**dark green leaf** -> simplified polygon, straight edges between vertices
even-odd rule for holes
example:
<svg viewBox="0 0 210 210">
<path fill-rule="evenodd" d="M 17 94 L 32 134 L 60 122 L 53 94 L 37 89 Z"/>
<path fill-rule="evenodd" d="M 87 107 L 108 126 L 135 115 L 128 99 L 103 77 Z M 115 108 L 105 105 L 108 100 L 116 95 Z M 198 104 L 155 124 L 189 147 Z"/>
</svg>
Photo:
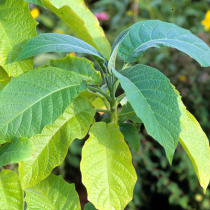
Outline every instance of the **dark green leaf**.
<svg viewBox="0 0 210 210">
<path fill-rule="evenodd" d="M 84 208 L 84 210 L 97 210 L 91 202 L 90 202 L 86 204 Z"/>
</svg>

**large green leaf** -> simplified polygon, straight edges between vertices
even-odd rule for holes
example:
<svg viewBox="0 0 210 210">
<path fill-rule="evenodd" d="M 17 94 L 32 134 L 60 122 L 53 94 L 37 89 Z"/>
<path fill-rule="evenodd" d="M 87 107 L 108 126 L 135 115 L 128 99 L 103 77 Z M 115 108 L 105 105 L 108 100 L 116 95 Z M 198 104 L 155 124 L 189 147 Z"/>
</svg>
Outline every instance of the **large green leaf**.
<svg viewBox="0 0 210 210">
<path fill-rule="evenodd" d="M 148 48 L 155 47 L 166 47 L 164 46 L 175 48 L 186 53 L 200 63 L 200 65 L 205 67 L 210 66 L 210 49 L 207 44 L 187 30 L 179 27 L 173 24 L 164 22 L 157 20 L 148 20 L 142 21 L 137 23 L 130 27 L 132 29 L 120 45 L 118 49 L 118 52 L 121 58 L 122 58 L 127 62 L 132 62 L 138 60 L 145 52 Z"/>
<path fill-rule="evenodd" d="M 3 89 L 4 86 L 9 83 L 11 79 L 3 68 L 3 67 L 0 66 L 0 90 Z"/>
<path fill-rule="evenodd" d="M 24 198 L 23 191 L 21 187 L 21 183 L 16 173 L 12 171 L 8 170 L 2 170 L 0 173 L 0 209 L 3 210 L 23 210 L 24 206 Z"/>
<path fill-rule="evenodd" d="M 21 162 L 19 169 L 19 174 L 23 188 L 29 187 L 34 185 L 48 176 L 55 167 L 61 164 L 66 156 L 69 147 L 72 142 L 75 138 L 83 139 L 87 133 L 95 115 L 95 111 L 92 107 L 91 103 L 85 98 L 81 97 L 77 97 L 69 107 L 65 110 L 64 114 L 57 119 L 53 125 L 49 125 L 44 128 L 41 134 L 38 134 L 32 137 L 31 140 L 34 145 L 34 150 L 35 150 L 33 158 L 27 161 Z"/>
<path fill-rule="evenodd" d="M 102 81 L 101 74 L 100 72 L 95 70 L 92 62 L 85 58 L 74 57 L 67 55 L 65 58 L 53 60 L 50 61 L 50 66 L 56 67 L 70 71 L 73 71 L 81 75 L 84 80 L 90 85 L 97 85 L 101 84 Z"/>
<path fill-rule="evenodd" d="M 171 164 L 174 152 L 178 143 L 180 131 L 181 131 L 180 120 L 181 113 L 180 112 L 177 99 L 178 97 L 176 93 L 170 83 L 169 79 L 167 78 L 160 72 L 158 70 L 148 66 L 142 65 L 136 65 L 136 66 L 126 69 L 120 72 L 113 70 L 113 72 L 120 81 L 122 87 L 125 91 L 127 98 L 137 115 L 143 122 L 149 135 L 150 135 L 162 145 L 166 152 L 166 156 Z"/>
<path fill-rule="evenodd" d="M 31 142 L 28 138 L 24 138 L 22 137 L 11 143 L 7 144 L 0 148 L 0 167 L 1 167 L 8 164 L 9 163 L 17 163 L 21 161 L 28 160 L 26 159 L 32 158 L 34 150 L 33 151 L 33 147 L 32 140 Z"/>
<path fill-rule="evenodd" d="M 123 210 L 126 206 L 133 196 L 133 189 L 137 179 L 134 167 L 133 168 L 131 154 L 127 145 L 123 139 L 123 135 L 120 133 L 119 128 L 117 124 L 111 123 L 107 124 L 103 122 L 100 122 L 93 125 L 90 130 L 90 136 L 83 147 L 82 152 L 81 169 L 82 177 L 82 181 L 86 188 L 88 193 L 88 200 L 93 203 L 96 208 L 102 210 Z"/>
<path fill-rule="evenodd" d="M 32 71 L 13 79 L 0 93 L 0 143 L 8 142 L 12 140 L 13 137 L 31 137 L 38 133 L 40 133 L 45 126 L 53 123 L 64 111 L 78 95 L 78 94 L 86 89 L 86 84 L 78 74 L 57 68 L 51 67 L 43 68 Z"/>
<path fill-rule="evenodd" d="M 32 69 L 33 67 L 33 59 L 29 59 L 22 61 L 16 61 L 18 54 L 29 39 L 37 35 L 36 30 L 36 23 L 29 11 L 28 7 L 28 3 L 26 3 L 21 0 L 2 0 L 0 3 L 0 38 L 1 36 L 0 43 L 0 65 L 5 69 L 9 76 L 13 76 L 15 77 L 19 75 Z"/>
<path fill-rule="evenodd" d="M 48 52 L 71 52 L 71 51 L 79 53 L 86 53 L 91 55 L 95 58 L 102 68 L 106 69 L 106 63 L 107 63 L 106 59 L 102 56 L 100 52 L 99 52 L 93 47 L 87 43 L 81 40 L 71 36 L 62 34 L 52 33 L 49 33 L 45 34 L 40 34 L 40 35 L 29 40 L 21 52 L 18 57 L 19 60 L 31 57 L 41 53 Z"/>
<path fill-rule="evenodd" d="M 186 110 L 186 108 L 181 100 L 181 97 L 179 97 L 179 105 L 182 115 L 180 121 L 181 121 L 181 125 L 182 131 L 181 131 L 179 140 L 184 149 L 189 157 L 192 163 L 199 180 L 201 186 L 204 190 L 204 192 L 205 192 L 210 180 L 210 154 L 209 141 L 206 135 L 203 131 L 201 127 L 195 118 L 190 112 Z"/>
<path fill-rule="evenodd" d="M 129 123 L 125 123 L 121 125 L 120 126 L 120 130 L 123 135 L 125 140 L 127 141 L 129 146 L 135 151 L 138 152 L 139 150 L 140 144 L 140 140 L 137 129 L 131 124 Z"/>
<path fill-rule="evenodd" d="M 30 188 L 25 189 L 26 195 L 25 199 L 27 203 L 27 209 L 30 210 L 40 209 L 53 210 L 81 210 L 79 199 L 77 192 L 76 192 L 74 184 L 70 184 L 64 181 L 62 177 L 51 174 L 50 176 L 36 185 Z"/>
</svg>

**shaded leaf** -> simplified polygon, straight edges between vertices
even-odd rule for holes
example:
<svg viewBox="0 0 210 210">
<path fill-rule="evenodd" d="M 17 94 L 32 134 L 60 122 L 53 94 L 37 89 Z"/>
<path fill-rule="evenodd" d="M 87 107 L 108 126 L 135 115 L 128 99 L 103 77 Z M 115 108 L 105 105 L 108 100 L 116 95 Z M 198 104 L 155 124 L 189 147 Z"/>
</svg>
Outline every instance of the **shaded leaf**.
<svg viewBox="0 0 210 210">
<path fill-rule="evenodd" d="M 67 55 L 65 58 L 53 60 L 50 61 L 50 66 L 56 67 L 70 71 L 73 71 L 81 75 L 82 78 L 90 85 L 99 85 L 102 81 L 101 74 L 100 72 L 95 70 L 92 62 L 85 58 L 74 57 Z"/>
<path fill-rule="evenodd" d="M 43 0 L 24 0 L 24 1 L 36 4 L 40 6 L 44 7 L 44 5 L 42 1 Z"/>
<path fill-rule="evenodd" d="M 16 173 L 12 171 L 8 170 L 2 170 L 0 173 L 0 209 L 5 210 L 23 210 L 24 206 L 24 199 L 23 190 L 22 190 L 20 181 Z"/>
<path fill-rule="evenodd" d="M 111 123 L 107 124 L 103 122 L 99 122 L 94 124 L 91 128 L 89 133 L 90 137 L 85 143 L 82 150 L 81 170 L 82 176 L 82 181 L 86 188 L 88 193 L 88 200 L 93 203 L 96 208 L 102 210 L 109 210 L 114 209 L 119 210 L 124 209 L 133 196 L 133 189 L 137 179 L 135 170 L 132 164 L 132 159 L 131 154 L 127 145 L 123 139 L 123 135 L 120 133 L 119 128 L 117 124 Z"/>
<path fill-rule="evenodd" d="M 113 72 L 120 81 L 122 87 L 125 91 L 127 98 L 135 112 L 137 116 L 141 119 L 144 124 L 149 135 L 150 135 L 162 145 L 166 151 L 166 155 L 170 163 L 172 162 L 173 155 L 178 143 L 179 135 L 181 130 L 180 123 L 180 118 L 181 114 L 179 108 L 177 98 L 178 97 L 170 83 L 169 79 L 165 77 L 162 73 L 155 69 L 151 67 L 143 65 L 136 65 L 120 72 L 113 69 Z"/>
<path fill-rule="evenodd" d="M 121 125 L 120 126 L 120 130 L 123 135 L 125 140 L 127 141 L 129 146 L 135 151 L 138 152 L 139 150 L 140 144 L 140 140 L 137 129 L 131 124 L 129 123 L 125 123 Z"/>
<path fill-rule="evenodd" d="M 25 189 L 26 195 L 25 199 L 27 203 L 27 209 L 30 210 L 40 209 L 53 210 L 62 210 L 66 209 L 77 210 L 81 210 L 79 199 L 77 192 L 76 192 L 74 184 L 70 184 L 64 181 L 62 177 L 51 174 L 50 176 L 36 185 L 30 188 Z"/>
<path fill-rule="evenodd" d="M 61 164 L 66 156 L 69 147 L 72 142 L 75 138 L 81 139 L 85 137 L 93 120 L 95 113 L 95 111 L 92 106 L 88 100 L 82 97 L 77 97 L 70 106 L 67 107 L 63 115 L 58 118 L 53 125 L 49 125 L 44 128 L 41 134 L 38 134 L 32 137 L 31 140 L 33 142 L 34 146 L 35 153 L 33 158 L 27 161 L 20 163 L 19 170 L 19 175 L 23 188 L 32 186 L 36 184 L 47 177 L 55 167 Z"/>
<path fill-rule="evenodd" d="M 8 73 L 9 77 L 11 76 L 15 77 L 20 75 L 23 73 L 33 69 L 33 60 L 32 58 L 22 61 L 16 61 L 19 53 L 29 39 L 37 35 L 36 30 L 36 24 L 37 24 L 31 15 L 28 8 L 28 3 L 24 2 L 21 0 L 7 0 L 0 3 L 0 38 L 1 36 L 0 43 L 0 64 L 5 70 Z"/>
<path fill-rule="evenodd" d="M 90 202 L 86 204 L 84 208 L 84 210 L 97 210 L 92 203 L 90 203 Z"/>
<path fill-rule="evenodd" d="M 29 139 L 22 137 L 11 143 L 5 145 L 0 148 L 0 167 L 1 167 L 10 163 L 17 163 L 21 161 L 28 160 L 26 159 L 32 158 L 33 154 L 33 146 L 32 141 L 29 140 Z"/>
<path fill-rule="evenodd" d="M 3 68 L 3 67 L 0 66 L 0 90 L 4 88 L 5 85 L 9 83 L 11 79 L 8 75 Z"/>
<path fill-rule="evenodd" d="M 198 62 L 200 63 L 200 65 L 205 67 L 210 66 L 210 49 L 207 44 L 187 30 L 177 26 L 175 24 L 163 22 L 158 20 L 148 20 L 142 21 L 137 23 L 129 28 L 132 29 L 120 45 L 118 49 L 118 52 L 121 58 L 122 58 L 127 62 L 133 62 L 137 60 L 144 54 L 146 50 L 152 47 L 166 47 L 164 46 L 175 48 L 186 53 L 187 54 Z"/>
<path fill-rule="evenodd" d="M 61 115 L 68 106 L 72 103 L 73 99 L 77 97 L 79 93 L 83 91 L 87 88 L 85 83 L 79 75 L 73 72 L 69 72 L 58 68 L 48 67 L 31 71 L 18 77 L 13 79 L 0 93 L 0 143 L 10 142 L 13 137 L 19 137 L 23 136 L 29 138 L 42 131 L 42 130 L 46 125 L 53 124 L 56 119 Z"/>
</svg>

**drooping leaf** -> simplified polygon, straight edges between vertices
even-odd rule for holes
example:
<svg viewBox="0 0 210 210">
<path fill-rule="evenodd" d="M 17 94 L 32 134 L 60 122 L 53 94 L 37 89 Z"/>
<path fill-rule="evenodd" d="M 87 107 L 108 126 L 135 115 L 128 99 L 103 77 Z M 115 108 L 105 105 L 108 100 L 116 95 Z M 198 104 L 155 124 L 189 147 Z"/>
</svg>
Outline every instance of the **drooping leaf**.
<svg viewBox="0 0 210 210">
<path fill-rule="evenodd" d="M 50 61 L 50 66 L 56 67 L 70 71 L 73 71 L 81 75 L 84 80 L 86 80 L 87 84 L 92 85 L 99 85 L 102 81 L 101 75 L 100 72 L 95 70 L 92 62 L 85 58 L 74 57 L 67 55 L 65 58 L 53 60 Z"/>
<path fill-rule="evenodd" d="M 129 146 L 135 151 L 138 152 L 139 150 L 140 144 L 140 140 L 137 129 L 131 124 L 129 123 L 125 123 L 121 125 L 120 126 L 120 130 L 123 135 L 125 140 L 127 141 Z"/>
<path fill-rule="evenodd" d="M 114 68 L 115 68 L 115 64 L 117 55 L 118 48 L 120 44 L 132 29 L 131 30 L 130 28 L 120 33 L 114 42 L 111 49 L 111 53 L 110 58 L 108 64 L 108 68 L 111 73 L 111 69 Z"/>
<path fill-rule="evenodd" d="M 32 58 L 22 61 L 16 61 L 19 53 L 29 39 L 37 35 L 36 30 L 36 23 L 29 11 L 28 7 L 28 3 L 24 2 L 21 0 L 3 0 L 0 4 L 0 38 L 1 36 L 0 43 L 0 64 L 5 70 L 8 73 L 9 77 L 11 76 L 15 77 L 20 75 L 23 73 L 33 69 L 33 60 Z"/>
<path fill-rule="evenodd" d="M 55 167 L 61 164 L 66 156 L 69 147 L 75 138 L 79 138 L 80 139 L 84 138 L 87 133 L 95 115 L 95 111 L 92 106 L 88 100 L 82 97 L 77 97 L 69 107 L 67 107 L 63 115 L 58 118 L 53 125 L 49 125 L 44 128 L 41 134 L 38 134 L 32 137 L 31 140 L 34 145 L 34 157 L 27 161 L 22 162 L 19 167 L 19 175 L 23 188 L 29 187 L 34 185 L 48 176 Z"/>
<path fill-rule="evenodd" d="M 127 113 L 132 112 L 134 111 L 132 107 L 128 101 L 127 103 L 122 106 L 122 109 L 119 114 L 123 114 Z M 135 114 L 131 115 L 130 115 L 123 118 L 124 121 L 128 120 L 128 119 L 134 122 L 135 123 L 142 123 L 142 120 Z"/>
<path fill-rule="evenodd" d="M 157 20 L 148 20 L 142 21 L 137 23 L 130 27 L 132 29 L 120 45 L 118 49 L 118 52 L 121 58 L 122 58 L 127 62 L 133 62 L 139 59 L 145 52 L 148 48 L 155 47 L 172 47 L 184 52 L 201 64 L 200 65 L 205 67 L 210 66 L 210 49 L 207 44 L 187 30 L 179 27 L 171 23 L 168 23 Z"/>
<path fill-rule="evenodd" d="M 7 144 L 0 148 L 0 167 L 1 167 L 10 163 L 17 163 L 21 161 L 28 160 L 26 159 L 32 158 L 34 150 L 33 151 L 33 146 L 32 141 L 29 140 L 29 139 L 22 137 L 11 143 Z"/>
<path fill-rule="evenodd" d="M 85 205 L 84 210 L 97 210 L 92 203 L 89 202 Z"/>
<path fill-rule="evenodd" d="M 24 198 L 23 191 L 21 185 L 21 183 L 16 173 L 12 171 L 8 170 L 2 170 L 0 173 L 0 209 L 5 210 L 23 210 L 24 206 Z"/>
<path fill-rule="evenodd" d="M 18 77 L 13 79 L 0 93 L 0 143 L 10 142 L 13 137 L 19 137 L 23 136 L 29 138 L 42 131 L 45 126 L 53 123 L 64 111 L 78 95 L 81 92 L 87 88 L 85 83 L 78 74 L 57 68 L 51 67 L 31 71 Z"/>
<path fill-rule="evenodd" d="M 170 83 L 169 79 L 167 78 L 160 72 L 158 70 L 148 66 L 142 65 L 137 65 L 119 72 L 113 69 L 113 72 L 120 81 L 122 87 L 125 91 L 127 98 L 135 112 L 137 116 L 141 119 L 144 124 L 149 135 L 150 135 L 162 145 L 166 151 L 166 155 L 170 163 L 172 162 L 173 155 L 179 140 L 179 136 L 181 129 L 180 122 L 180 118 L 181 114 L 179 108 L 177 98 L 178 97 Z"/>
<path fill-rule="evenodd" d="M 106 59 L 102 56 L 100 52 L 99 52 L 93 47 L 87 43 L 81 40 L 71 36 L 62 34 L 52 33 L 49 33 L 45 34 L 40 34 L 40 35 L 29 40 L 21 52 L 18 57 L 19 60 L 31 57 L 41 53 L 48 52 L 69 52 L 86 53 L 91 55 L 95 58 L 102 68 L 106 69 L 106 63 L 107 63 Z"/>
<path fill-rule="evenodd" d="M 0 67 L 0 90 L 4 88 L 5 85 L 9 83 L 11 79 L 5 71 L 1 65 Z"/>
<path fill-rule="evenodd" d="M 27 203 L 27 209 L 30 210 L 40 209 L 53 210 L 62 210 L 66 209 L 71 210 L 81 210 L 80 204 L 79 201 L 79 197 L 75 189 L 75 188 L 74 184 L 70 184 L 64 181 L 62 177 L 51 174 L 50 176 L 36 185 L 30 188 L 25 189 L 26 195 L 25 199 Z"/>
<path fill-rule="evenodd" d="M 137 179 L 134 167 L 133 168 L 131 154 L 127 145 L 123 139 L 123 135 L 120 133 L 119 128 L 117 124 L 111 123 L 107 124 L 103 122 L 100 122 L 93 125 L 90 130 L 90 137 L 85 143 L 82 150 L 81 170 L 82 176 L 82 181 L 86 188 L 88 193 L 88 200 L 93 203 L 96 208 L 102 210 L 110 210 L 114 209 L 119 210 L 123 210 L 128 203 L 133 197 L 133 189 Z"/>
<path fill-rule="evenodd" d="M 201 127 L 193 115 L 188 111 L 187 111 L 185 106 L 182 101 L 180 95 L 179 97 L 179 105 L 182 115 L 180 120 L 181 122 L 181 126 L 182 130 L 180 134 L 179 141 L 189 157 L 192 163 L 199 180 L 201 186 L 204 190 L 204 192 L 205 192 L 210 180 L 210 152 L 209 141 L 206 135 L 203 131 Z"/>
</svg>

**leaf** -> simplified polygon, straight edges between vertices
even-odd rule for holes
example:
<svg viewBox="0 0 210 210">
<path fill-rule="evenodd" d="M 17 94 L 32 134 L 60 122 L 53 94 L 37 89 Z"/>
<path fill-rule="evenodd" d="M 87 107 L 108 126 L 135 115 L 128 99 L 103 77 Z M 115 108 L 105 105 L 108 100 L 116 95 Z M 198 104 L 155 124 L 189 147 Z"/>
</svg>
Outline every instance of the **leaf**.
<svg viewBox="0 0 210 210">
<path fill-rule="evenodd" d="M 85 83 L 78 74 L 57 68 L 51 67 L 31 71 L 18 77 L 13 79 L 0 93 L 0 143 L 10 142 L 14 136 L 18 138 L 22 136 L 29 138 L 41 132 L 46 125 L 53 124 L 56 119 L 61 115 L 68 106 L 72 103 L 73 99 L 77 97 L 79 93 L 83 91 L 87 88 Z"/>
<path fill-rule="evenodd" d="M 25 0 L 23 1 L 28 2 L 36 4 L 40 6 L 44 7 L 44 5 L 42 1 L 43 0 Z"/>
<path fill-rule="evenodd" d="M 124 114 L 129 112 L 133 112 L 134 111 L 132 107 L 128 101 L 126 104 L 122 106 L 122 109 L 119 114 Z M 131 115 L 124 117 L 123 118 L 124 121 L 128 120 L 128 119 L 134 122 L 135 123 L 142 123 L 141 119 L 139 117 L 138 118 L 136 114 L 132 114 L 134 115 Z"/>
<path fill-rule="evenodd" d="M 44 128 L 41 134 L 38 134 L 32 137 L 31 140 L 33 142 L 34 146 L 35 153 L 33 158 L 27 161 L 22 162 L 19 167 L 19 175 L 23 188 L 31 187 L 47 177 L 55 167 L 61 164 L 66 156 L 69 147 L 75 138 L 81 139 L 85 137 L 88 131 L 94 117 L 95 111 L 92 106 L 88 100 L 82 97 L 77 97 L 70 106 L 67 107 L 63 115 L 58 118 L 53 125 L 49 125 Z"/>
<path fill-rule="evenodd" d="M 210 180 L 210 166 L 209 168 L 210 160 L 210 154 L 209 141 L 206 135 L 203 131 L 201 127 L 193 115 L 188 111 L 187 111 L 185 106 L 182 101 L 180 95 L 179 97 L 179 105 L 182 115 L 180 121 L 181 121 L 181 125 L 182 131 L 181 130 L 179 141 L 189 157 L 192 163 L 199 180 L 201 186 L 204 190 L 205 193 Z"/>
<path fill-rule="evenodd" d="M 127 145 L 123 139 L 123 135 L 120 133 L 119 128 L 117 124 L 111 123 L 107 124 L 103 122 L 99 122 L 94 124 L 91 128 L 89 132 L 90 136 L 83 147 L 82 152 L 81 169 L 82 177 L 82 181 L 86 188 L 88 193 L 88 200 L 93 203 L 96 208 L 102 210 L 113 210 L 111 209 L 119 210 L 123 210 L 128 203 L 133 197 L 133 191 L 137 178 L 134 167 L 133 168 L 131 154 Z"/>
<path fill-rule="evenodd" d="M 97 210 L 92 203 L 90 203 L 90 202 L 86 204 L 84 208 L 84 210 Z"/>
<path fill-rule="evenodd" d="M 174 90 L 170 83 L 169 79 L 167 78 L 160 72 L 158 70 L 148 66 L 142 65 L 135 65 L 134 67 L 128 68 L 120 72 L 113 69 L 114 75 L 119 79 L 120 83 L 126 94 L 127 98 L 135 112 L 137 116 L 141 119 L 144 124 L 149 135 L 150 135 L 162 145 L 166 152 L 166 156 L 171 164 L 173 156 L 175 150 L 178 143 L 179 135 L 181 130 L 180 125 L 180 118 L 181 114 L 179 108 L 177 99 L 177 95 Z"/>
<path fill-rule="evenodd" d="M 71 36 L 62 34 L 54 33 L 48 33 L 46 34 L 40 34 L 40 35 L 29 40 L 21 52 L 18 57 L 19 60 L 28 58 L 36 55 L 41 53 L 50 52 L 69 52 L 86 53 L 92 55 L 100 65 L 101 67 L 105 69 L 107 61 L 106 60 L 97 50 L 87 43 L 81 40 Z"/>
<path fill-rule="evenodd" d="M 115 63 L 117 55 L 118 48 L 120 44 L 132 29 L 131 30 L 130 28 L 120 33 L 114 42 L 111 49 L 111 54 L 108 64 L 108 68 L 111 73 L 112 68 L 115 68 Z"/>
<path fill-rule="evenodd" d="M 24 201 L 23 190 L 22 190 L 20 181 L 16 173 L 12 171 L 8 170 L 2 170 L 0 173 L 0 209 L 5 210 L 23 210 L 24 206 Z"/>
<path fill-rule="evenodd" d="M 33 59 L 29 59 L 22 61 L 16 61 L 18 54 L 29 39 L 37 35 L 36 30 L 36 26 L 37 24 L 31 15 L 28 8 L 28 3 L 26 3 L 21 0 L 3 0 L 0 4 L 0 38 L 1 36 L 0 43 L 0 64 L 5 70 L 8 74 L 10 78 L 11 76 L 15 77 L 18 76 L 32 69 L 33 69 Z"/>
<path fill-rule="evenodd" d="M 84 1 L 82 0 L 71 1 L 67 0 L 59 1 L 61 0 L 42 0 L 45 6 L 53 12 L 65 22 L 69 27 L 73 29 L 76 34 L 83 40 L 91 45 L 99 51 L 107 59 L 109 59 L 110 53 L 110 48 L 111 48 L 109 43 L 102 28 L 101 28 L 97 19 L 94 15 L 86 6 Z"/>
<path fill-rule="evenodd" d="M 81 75 L 84 80 L 90 85 L 100 85 L 102 81 L 102 80 L 100 72 L 95 70 L 92 62 L 85 58 L 74 57 L 67 55 L 65 58 L 53 60 L 50 61 L 50 66 L 56 67 L 70 71 L 73 71 Z"/>
<path fill-rule="evenodd" d="M 139 150 L 140 145 L 140 141 L 137 129 L 131 124 L 129 123 L 125 123 L 121 125 L 120 126 L 120 130 L 123 135 L 125 140 L 127 141 L 129 146 L 135 151 L 138 152 Z"/>
<path fill-rule="evenodd" d="M 2 90 L 3 89 L 5 85 L 9 83 L 11 79 L 8 75 L 3 68 L 3 67 L 0 66 L 0 90 Z"/>
<path fill-rule="evenodd" d="M 33 154 L 33 146 L 32 141 L 29 140 L 29 139 L 21 137 L 22 138 L 18 139 L 12 143 L 7 144 L 1 147 L 0 150 L 0 167 L 4 166 L 10 163 L 17 163 L 21 161 L 28 160 L 26 159 L 32 158 Z"/>
<path fill-rule="evenodd" d="M 120 45 L 118 51 L 120 57 L 127 62 L 133 62 L 137 60 L 144 54 L 146 50 L 152 47 L 172 47 L 184 52 L 201 64 L 200 65 L 205 67 L 210 66 L 210 49 L 207 44 L 187 30 L 179 27 L 171 23 L 168 23 L 157 20 L 148 20 L 142 21 L 137 23 L 130 27 L 132 29 Z"/>
<path fill-rule="evenodd" d="M 79 199 L 77 192 L 76 192 L 74 184 L 70 184 L 64 181 L 62 177 L 51 174 L 50 176 L 36 185 L 30 188 L 25 189 L 26 195 L 25 199 L 27 203 L 27 209 L 30 210 L 40 209 L 53 210 L 61 210 L 66 209 L 77 210 L 81 210 Z"/>
</svg>

